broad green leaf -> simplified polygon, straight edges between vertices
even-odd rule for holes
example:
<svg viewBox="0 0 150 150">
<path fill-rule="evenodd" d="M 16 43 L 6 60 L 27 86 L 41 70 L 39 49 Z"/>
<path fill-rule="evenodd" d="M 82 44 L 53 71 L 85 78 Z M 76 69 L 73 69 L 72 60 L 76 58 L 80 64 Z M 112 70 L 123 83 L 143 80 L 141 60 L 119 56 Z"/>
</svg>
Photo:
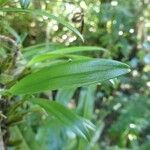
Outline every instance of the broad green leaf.
<svg viewBox="0 0 150 150">
<path fill-rule="evenodd" d="M 81 60 L 86 59 L 91 59 L 91 57 L 79 55 L 71 55 L 59 54 L 55 53 L 57 54 L 54 53 L 49 54 L 51 55 L 45 55 L 44 53 L 44 57 L 42 54 L 41 56 L 43 57 L 37 56 L 34 60 L 34 58 L 26 65 L 30 66 L 36 63 L 38 63 L 47 59 L 50 60 L 54 59 L 58 59 L 59 57 L 59 59 L 63 58 L 70 59 L 72 62 L 72 60 L 83 59 Z"/>
<path fill-rule="evenodd" d="M 63 64 L 58 64 L 48 67 L 42 68 L 42 69 L 27 76 L 18 82 L 12 87 L 8 90 L 13 94 L 30 94 L 44 91 L 49 90 L 53 90 L 57 89 L 74 87 L 78 87 L 95 83 L 99 83 L 99 82 L 114 78 L 121 75 L 128 73 L 130 71 L 129 66 L 123 63 L 117 61 L 104 59 L 90 59 L 88 60 L 80 60 L 62 63 Z"/>
<path fill-rule="evenodd" d="M 53 51 L 50 53 L 61 54 L 76 53 L 77 52 L 92 51 L 106 51 L 106 49 L 100 47 L 92 46 L 79 46 L 77 47 L 76 45 L 75 47 L 71 47 L 63 48 Z"/>
<path fill-rule="evenodd" d="M 36 98 L 32 99 L 31 98 L 31 103 L 32 102 L 39 105 L 46 110 L 46 112 L 54 116 L 60 122 L 64 125 L 66 125 L 68 129 L 69 128 L 74 132 L 78 134 L 79 134 L 85 138 L 89 139 L 90 137 L 89 132 L 90 130 L 94 130 L 94 125 L 90 122 L 78 116 L 72 111 L 57 102 L 44 99 Z"/>
<path fill-rule="evenodd" d="M 73 47 L 63 48 L 53 51 L 40 55 L 37 56 L 32 59 L 29 63 L 29 65 L 33 64 L 37 62 L 43 61 L 48 59 L 48 60 L 52 58 L 54 58 L 52 57 L 56 55 L 57 56 L 61 55 L 59 56 L 61 56 L 65 54 L 72 53 L 82 52 L 87 51 L 105 51 L 105 49 L 100 47 L 90 46 L 81 46 L 77 47 Z"/>
<path fill-rule="evenodd" d="M 27 9 L 31 2 L 31 0 L 20 0 L 20 4 L 22 8 Z"/>
<path fill-rule="evenodd" d="M 54 19 L 55 20 L 59 23 L 63 25 L 72 31 L 78 36 L 83 40 L 81 41 L 84 41 L 83 37 L 78 30 L 69 24 L 64 20 L 61 18 L 55 16 L 47 12 L 41 10 L 33 9 L 27 9 L 13 8 L 0 8 L 1 13 L 2 12 L 6 12 L 19 13 L 29 13 L 33 14 L 37 16 L 46 16 L 50 19 Z"/>
</svg>

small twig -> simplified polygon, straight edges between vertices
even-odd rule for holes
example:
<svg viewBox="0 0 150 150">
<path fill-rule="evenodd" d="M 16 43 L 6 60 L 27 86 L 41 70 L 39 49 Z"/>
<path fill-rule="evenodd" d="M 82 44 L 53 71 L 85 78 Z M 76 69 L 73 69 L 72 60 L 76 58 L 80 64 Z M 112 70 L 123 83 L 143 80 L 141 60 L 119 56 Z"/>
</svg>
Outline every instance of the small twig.
<svg viewBox="0 0 150 150">
<path fill-rule="evenodd" d="M 7 118 L 2 112 L 1 110 L 0 113 L 0 117 L 4 118 L 5 120 Z"/>
<path fill-rule="evenodd" d="M 1 40 L 12 43 L 12 45 L 14 45 L 17 49 L 18 45 L 17 42 L 11 38 L 7 36 L 3 35 L 0 35 L 0 40 Z"/>
</svg>

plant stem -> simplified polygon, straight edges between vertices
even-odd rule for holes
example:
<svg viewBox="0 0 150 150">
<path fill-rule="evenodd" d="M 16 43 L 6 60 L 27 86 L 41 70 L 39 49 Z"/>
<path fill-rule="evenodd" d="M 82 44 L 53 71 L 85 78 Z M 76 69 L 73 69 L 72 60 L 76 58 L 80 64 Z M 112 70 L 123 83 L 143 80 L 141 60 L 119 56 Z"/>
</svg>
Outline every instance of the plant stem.
<svg viewBox="0 0 150 150">
<path fill-rule="evenodd" d="M 0 150 L 4 150 L 3 135 L 2 134 L 1 127 L 0 125 Z"/>
<path fill-rule="evenodd" d="M 0 35 L 0 41 L 5 41 L 12 44 L 15 48 L 13 51 L 12 62 L 9 67 L 9 71 L 10 70 L 16 65 L 17 58 L 19 53 L 20 47 L 17 42 L 13 39 L 9 37 L 4 35 Z"/>
</svg>

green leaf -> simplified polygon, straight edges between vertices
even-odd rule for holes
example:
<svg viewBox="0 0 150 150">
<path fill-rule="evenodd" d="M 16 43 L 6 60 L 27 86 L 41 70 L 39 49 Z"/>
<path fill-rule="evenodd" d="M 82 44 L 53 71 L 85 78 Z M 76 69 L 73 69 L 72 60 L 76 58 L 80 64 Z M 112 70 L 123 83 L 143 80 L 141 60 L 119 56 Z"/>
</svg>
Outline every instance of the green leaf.
<svg viewBox="0 0 150 150">
<path fill-rule="evenodd" d="M 92 86 L 84 87 L 82 88 L 80 92 L 78 104 L 77 109 L 78 114 L 79 114 L 85 118 L 90 119 L 92 119 L 94 111 L 94 107 L 95 99 L 94 94 L 96 90 L 96 87 L 98 86 L 94 85 L 90 85 Z"/>
<path fill-rule="evenodd" d="M 13 126 L 15 127 L 10 127 L 9 130 L 11 134 L 11 135 L 10 139 L 14 141 L 19 141 L 19 143 L 15 145 L 14 146 L 15 150 L 23 149 L 24 150 L 31 150 L 30 145 L 29 146 L 26 140 L 24 137 L 24 136 L 20 130 L 18 126 Z"/>
<path fill-rule="evenodd" d="M 16 38 L 16 42 L 19 43 L 21 43 L 21 39 L 17 32 L 18 31 L 14 31 L 16 30 L 12 28 L 8 23 L 9 22 L 4 22 L 4 24 L 2 24 L 5 29 L 14 37 Z"/>
<path fill-rule="evenodd" d="M 24 9 L 28 8 L 29 4 L 30 6 L 31 0 L 20 0 L 20 4 L 23 9 Z"/>
<path fill-rule="evenodd" d="M 58 64 L 48 67 L 42 68 L 42 69 L 27 76 L 18 82 L 12 87 L 8 90 L 13 94 L 30 94 L 39 92 L 47 90 L 52 90 L 64 88 L 74 87 L 78 87 L 95 83 L 99 83 L 99 82 L 114 78 L 121 75 L 128 73 L 130 71 L 129 66 L 123 63 L 116 61 L 112 60 L 100 59 L 90 59 L 88 60 L 81 60 L 69 62 L 61 63 L 63 64 Z"/>
<path fill-rule="evenodd" d="M 23 138 L 25 143 L 29 146 L 27 147 L 30 147 L 30 150 L 36 149 L 34 150 L 40 150 L 39 144 L 37 143 L 36 134 L 35 135 L 33 128 L 26 122 L 28 121 L 24 122 L 16 127 L 18 127 L 18 129 L 22 135 Z"/>
<path fill-rule="evenodd" d="M 0 0 L 0 6 L 1 6 L 8 2 L 10 0 Z"/>
<path fill-rule="evenodd" d="M 57 93 L 56 97 L 56 101 L 64 105 L 67 105 L 69 101 L 70 101 L 73 96 L 74 92 L 75 92 L 76 88 L 69 88 L 67 89 L 60 89 Z"/>
<path fill-rule="evenodd" d="M 62 48 L 51 52 L 51 53 L 60 54 L 77 53 L 76 52 L 93 51 L 106 51 L 106 49 L 100 47 L 92 46 L 75 46 L 73 47 Z"/>
<path fill-rule="evenodd" d="M 72 60 L 83 59 L 81 60 L 86 59 L 91 59 L 91 57 L 79 55 L 72 55 L 58 54 L 52 53 L 48 55 L 43 54 L 45 55 L 41 55 L 41 57 L 39 56 L 35 57 L 35 60 L 34 58 L 30 61 L 29 62 L 27 65 L 28 66 L 30 66 L 36 63 L 38 63 L 47 59 L 49 60 L 56 59 L 66 58 Z"/>
<path fill-rule="evenodd" d="M 28 59 L 32 60 L 30 59 L 36 56 L 36 55 L 40 55 L 49 51 L 52 51 L 61 47 L 63 47 L 59 44 L 57 43 L 42 43 L 38 44 L 26 47 L 22 49 L 23 56 L 27 59 Z"/>
<path fill-rule="evenodd" d="M 78 134 L 85 138 L 89 139 L 90 137 L 89 131 L 92 130 L 94 130 L 94 125 L 89 121 L 82 118 L 78 116 L 72 111 L 57 102 L 44 99 L 36 98 L 32 99 L 31 98 L 31 103 L 32 102 L 39 105 L 47 111 L 45 112 L 47 112 L 55 117 L 57 120 L 68 128 L 70 128 L 73 132 Z"/>
<path fill-rule="evenodd" d="M 88 51 L 105 51 L 105 49 L 100 47 L 90 46 L 80 46 L 78 47 L 73 47 L 63 48 L 53 51 L 40 55 L 37 56 L 32 59 L 29 63 L 29 65 L 31 65 L 35 63 L 40 62 L 42 61 L 51 59 L 56 56 L 57 58 L 63 56 L 65 55 L 63 54 L 74 53 Z"/>
<path fill-rule="evenodd" d="M 4 12 L 8 12 L 21 13 L 29 13 L 33 14 L 37 16 L 37 15 L 40 16 L 46 16 L 50 19 L 54 19 L 55 20 L 59 23 L 63 25 L 72 31 L 78 36 L 83 40 L 81 41 L 84 41 L 83 37 L 77 29 L 69 24 L 64 20 L 61 18 L 55 16 L 47 12 L 41 10 L 33 9 L 27 9 L 13 8 L 0 8 L 0 11 Z"/>
</svg>

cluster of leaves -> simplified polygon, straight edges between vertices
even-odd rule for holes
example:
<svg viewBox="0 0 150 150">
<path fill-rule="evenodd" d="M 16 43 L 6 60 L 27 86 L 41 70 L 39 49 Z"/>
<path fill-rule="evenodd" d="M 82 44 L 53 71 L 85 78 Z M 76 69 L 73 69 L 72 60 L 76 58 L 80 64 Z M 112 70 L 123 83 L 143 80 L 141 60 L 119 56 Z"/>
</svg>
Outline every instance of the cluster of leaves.
<svg viewBox="0 0 150 150">
<path fill-rule="evenodd" d="M 149 149 L 149 131 L 150 115 L 149 110 L 150 106 L 148 101 L 149 95 L 147 85 L 149 77 L 148 73 L 149 69 L 147 50 L 149 44 L 143 32 L 141 16 L 146 20 L 149 16 L 144 16 L 146 11 L 149 9 L 147 2 L 142 3 L 138 0 L 134 1 L 120 1 L 122 0 L 108 2 L 104 1 L 93 1 L 89 0 L 85 1 L 66 2 L 42 1 L 21 0 L 14 4 L 14 1 L 4 0 L 0 0 L 0 18 L 1 30 L 0 39 L 0 111 L 0 124 L 3 135 L 3 140 L 4 144 L 8 149 L 37 150 L 74 150 L 79 150 L 83 149 L 94 150 L 104 149 L 113 150 L 134 149 L 145 150 Z M 132 73 L 128 76 L 117 79 L 115 78 L 130 72 L 129 65 L 118 61 L 126 62 L 131 65 L 133 69 Z M 79 7 L 82 7 L 73 16 L 69 14 Z M 84 37 L 74 26 L 83 30 Z M 70 21 L 66 21 L 64 16 L 69 17 Z M 67 11 L 68 6 L 71 11 Z M 119 61 L 109 59 L 118 59 Z"/>
</svg>

